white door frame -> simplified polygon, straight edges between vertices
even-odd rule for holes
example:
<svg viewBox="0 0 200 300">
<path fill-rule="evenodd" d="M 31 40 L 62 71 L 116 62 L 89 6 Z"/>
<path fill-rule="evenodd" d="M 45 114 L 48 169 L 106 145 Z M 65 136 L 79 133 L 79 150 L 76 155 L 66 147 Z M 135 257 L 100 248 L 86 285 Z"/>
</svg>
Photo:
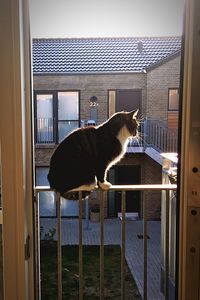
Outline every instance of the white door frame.
<svg viewBox="0 0 200 300">
<path fill-rule="evenodd" d="M 178 260 L 179 262 L 179 294 L 178 300 L 200 300 L 200 244 L 199 240 L 200 234 L 200 150 L 200 0 L 187 0 L 185 4 L 184 57 L 183 80 L 183 95 L 182 116 L 181 139 L 180 184 L 180 205 L 179 250 Z"/>
<path fill-rule="evenodd" d="M 2 180 L 3 223 L 3 227 L 4 279 L 4 299 L 9 300 L 13 299 L 21 300 L 34 299 L 33 270 L 33 238 L 32 201 L 33 197 L 32 166 L 32 158 L 31 111 L 31 100 L 30 44 L 29 21 L 28 0 L 1 0 L 0 5 L 0 16 L 1 22 L 0 26 L 1 36 L 1 55 L 0 72 L 1 76 L 0 81 L 1 86 L 0 91 L 0 136 Z M 30 236 L 30 259 L 25 260 L 25 242 L 28 235 Z"/>
<path fill-rule="evenodd" d="M 28 0 L 0 0 L 1 34 L 1 42 L 0 95 L 0 125 L 2 177 L 3 219 L 4 285 L 4 296 L 5 300 L 15 299 L 20 300 L 34 299 L 33 260 L 33 239 L 32 198 L 33 200 L 32 160 L 31 111 L 30 99 L 31 91 L 29 15 L 28 10 Z M 199 194 L 199 173 L 192 172 L 193 167 L 199 167 L 199 155 L 196 151 L 200 144 L 195 138 L 199 135 L 200 121 L 195 112 L 200 110 L 200 95 L 199 72 L 200 66 L 198 53 L 200 36 L 199 32 L 200 8 L 199 0 L 186 0 L 184 76 L 183 95 L 182 134 L 181 176 L 180 193 L 180 228 L 179 251 L 179 300 L 187 300 L 187 290 L 195 296 L 191 299 L 195 299 L 199 281 L 199 267 L 198 262 L 199 251 L 196 247 L 195 222 L 199 222 L 199 218 L 191 219 L 191 209 L 195 209 L 199 212 L 200 206 L 199 195 L 196 199 L 190 192 L 197 190 Z M 24 244 L 28 233 L 30 237 L 30 252 L 31 256 L 29 260 L 25 260 Z M 188 287 L 188 282 L 195 285 Z"/>
</svg>

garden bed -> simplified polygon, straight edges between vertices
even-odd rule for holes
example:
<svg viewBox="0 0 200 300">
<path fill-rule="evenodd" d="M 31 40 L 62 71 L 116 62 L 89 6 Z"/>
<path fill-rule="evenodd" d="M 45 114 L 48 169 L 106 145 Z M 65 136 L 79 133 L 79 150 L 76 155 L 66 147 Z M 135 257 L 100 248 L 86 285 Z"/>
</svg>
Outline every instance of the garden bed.
<svg viewBox="0 0 200 300">
<path fill-rule="evenodd" d="M 47 300 L 53 300 L 57 299 L 57 249 L 56 242 L 52 241 L 41 241 L 41 279 L 42 299 Z M 105 299 L 121 299 L 121 250 L 120 246 L 112 246 L 104 246 L 104 293 Z M 78 246 L 62 246 L 62 272 L 63 294 L 63 299 L 70 300 L 74 300 L 79 299 L 79 263 L 78 259 L 79 255 L 79 251 Z M 99 299 L 100 266 L 99 255 L 99 246 L 83 246 L 83 255 L 84 299 L 91 300 Z M 126 265 L 125 283 L 126 295 L 126 299 L 142 299 L 127 264 Z"/>
</svg>

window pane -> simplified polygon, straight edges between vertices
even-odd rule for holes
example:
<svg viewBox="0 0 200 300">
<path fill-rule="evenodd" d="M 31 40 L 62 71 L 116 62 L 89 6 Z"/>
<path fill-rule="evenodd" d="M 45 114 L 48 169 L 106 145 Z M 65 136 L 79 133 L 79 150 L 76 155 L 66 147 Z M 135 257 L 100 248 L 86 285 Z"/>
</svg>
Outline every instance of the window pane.
<svg viewBox="0 0 200 300">
<path fill-rule="evenodd" d="M 51 94 L 37 94 L 37 118 L 53 118 L 53 95 Z"/>
<path fill-rule="evenodd" d="M 78 103 L 78 92 L 58 92 L 58 119 L 61 120 L 78 120 L 79 116 L 78 110 L 79 112 Z"/>
<path fill-rule="evenodd" d="M 41 192 L 39 197 L 40 205 L 39 203 L 40 213 L 40 217 L 51 217 L 56 216 L 56 208 L 55 193 L 51 191 L 52 192 Z M 62 216 L 74 216 L 72 217 L 78 216 L 79 210 L 79 204 L 77 200 L 68 200 L 61 197 L 61 212 Z M 36 186 L 49 186 L 49 183 L 47 177 L 48 172 L 49 168 L 47 167 L 36 167 Z"/>
<path fill-rule="evenodd" d="M 178 89 L 170 89 L 169 92 L 169 110 L 178 110 L 179 108 L 179 98 Z"/>
<path fill-rule="evenodd" d="M 77 121 L 59 121 L 58 124 L 58 134 L 59 142 L 63 140 L 67 135 L 75 129 L 77 129 L 79 126 L 79 122 Z"/>
<path fill-rule="evenodd" d="M 41 192 L 39 196 L 39 201 L 40 201 L 39 205 L 40 211 L 40 217 L 52 216 L 56 216 L 56 204 L 55 199 L 54 192 Z M 49 168 L 45 167 L 37 167 L 36 170 L 36 185 L 39 186 L 49 186 L 49 183 L 47 179 L 47 176 Z"/>
<path fill-rule="evenodd" d="M 53 95 L 51 94 L 38 94 L 37 97 L 37 143 L 52 143 L 53 141 Z"/>
<path fill-rule="evenodd" d="M 116 99 L 116 91 L 109 91 L 109 117 L 113 115 L 116 111 L 115 105 Z"/>
</svg>

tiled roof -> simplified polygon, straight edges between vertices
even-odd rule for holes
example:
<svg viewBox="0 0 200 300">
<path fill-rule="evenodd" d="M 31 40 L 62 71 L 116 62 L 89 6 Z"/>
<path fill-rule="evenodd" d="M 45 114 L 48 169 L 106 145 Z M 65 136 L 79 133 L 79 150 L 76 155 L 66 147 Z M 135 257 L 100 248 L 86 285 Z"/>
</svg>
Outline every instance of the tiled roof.
<svg viewBox="0 0 200 300">
<path fill-rule="evenodd" d="M 150 37 L 146 38 L 80 38 L 58 39 L 33 39 L 33 70 L 34 74 L 67 74 L 110 73 L 133 72 L 141 72 L 172 57 L 180 52 L 181 44 L 181 37 Z"/>
</svg>

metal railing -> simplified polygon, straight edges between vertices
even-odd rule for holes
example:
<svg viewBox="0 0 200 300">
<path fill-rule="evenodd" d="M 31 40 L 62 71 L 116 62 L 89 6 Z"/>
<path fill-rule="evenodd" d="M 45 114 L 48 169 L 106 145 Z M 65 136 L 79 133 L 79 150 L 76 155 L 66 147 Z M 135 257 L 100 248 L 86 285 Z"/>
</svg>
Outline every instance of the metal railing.
<svg viewBox="0 0 200 300">
<path fill-rule="evenodd" d="M 136 139 L 135 138 L 131 139 L 128 145 L 130 147 L 152 147 L 160 152 L 177 152 L 177 133 L 171 130 L 162 122 L 158 120 L 146 119 L 141 123 L 140 132 L 140 138 Z M 36 143 L 40 143 L 47 144 L 54 142 L 53 130 L 54 122 L 53 118 L 36 118 L 36 126 L 37 130 L 36 137 Z"/>
<path fill-rule="evenodd" d="M 136 140 L 135 138 L 131 139 L 128 146 L 131 147 L 151 147 L 158 151 L 159 152 L 177 152 L 177 134 L 176 132 L 171 130 L 162 122 L 158 120 L 148 119 L 143 119 L 145 120 L 141 123 L 140 134 L 139 132 L 140 137 Z"/>
<path fill-rule="evenodd" d="M 36 121 L 36 131 L 37 129 L 36 136 L 36 143 L 40 143 L 45 144 L 53 143 L 54 142 L 53 131 L 54 122 L 53 118 L 37 118 Z"/>
<path fill-rule="evenodd" d="M 126 221 L 125 217 L 126 209 L 126 191 L 141 191 L 144 193 L 143 198 L 143 205 L 142 209 L 143 213 L 143 259 L 144 263 L 143 270 L 143 299 L 147 299 L 148 292 L 147 285 L 147 265 L 148 257 L 147 246 L 148 242 L 147 237 L 148 230 L 147 217 L 147 204 L 149 191 L 164 191 L 166 194 L 166 205 L 165 214 L 166 222 L 165 245 L 166 256 L 165 257 L 165 286 L 164 291 L 165 299 L 169 299 L 169 215 L 170 191 L 176 190 L 176 185 L 168 184 L 163 185 L 159 184 L 155 184 L 151 185 L 113 185 L 109 190 L 121 192 L 121 208 L 122 212 L 121 233 L 121 299 L 126 300 L 125 279 L 125 254 L 126 246 L 125 242 L 126 234 Z M 62 300 L 62 254 L 61 221 L 61 203 L 60 194 L 47 187 L 40 186 L 35 188 L 35 241 L 36 249 L 35 253 L 36 269 L 36 280 L 37 286 L 36 288 L 37 300 L 41 300 L 40 255 L 40 224 L 39 201 L 39 196 L 41 192 L 47 192 L 52 191 L 56 194 L 57 224 L 57 282 L 58 286 L 57 299 Z M 105 197 L 107 192 L 100 190 L 101 199 L 100 200 L 100 279 L 100 299 L 104 300 L 104 205 Z M 84 290 L 83 281 L 83 208 L 82 193 L 80 190 L 79 195 L 79 270 L 79 299 L 83 300 L 83 288 Z"/>
</svg>

